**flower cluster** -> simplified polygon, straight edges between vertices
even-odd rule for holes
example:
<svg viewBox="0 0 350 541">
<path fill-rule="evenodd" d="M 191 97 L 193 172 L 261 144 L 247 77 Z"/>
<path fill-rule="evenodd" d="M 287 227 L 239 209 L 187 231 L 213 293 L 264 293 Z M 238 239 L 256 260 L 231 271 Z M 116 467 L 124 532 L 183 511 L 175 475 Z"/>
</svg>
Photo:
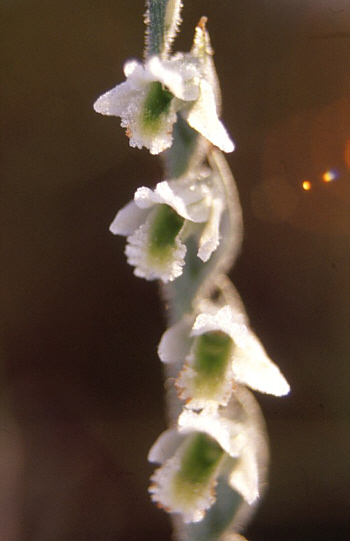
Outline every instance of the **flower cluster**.
<svg viewBox="0 0 350 541">
<path fill-rule="evenodd" d="M 162 281 L 164 295 L 169 301 L 171 326 L 163 334 L 157 351 L 168 375 L 170 409 L 173 413 L 171 427 L 159 437 L 149 453 L 149 460 L 160 465 L 152 477 L 149 491 L 156 504 L 180 518 L 183 528 L 205 522 L 207 514 L 218 507 L 217 521 L 228 524 L 227 505 L 215 488 L 222 482 L 240 501 L 251 507 L 257 500 L 264 478 L 267 459 L 267 446 L 262 418 L 254 397 L 248 389 L 280 396 L 289 393 L 289 385 L 250 327 L 242 303 L 224 274 L 236 253 L 241 240 L 239 200 L 232 197 L 235 192 L 234 181 L 219 151 L 231 152 L 234 146 L 220 119 L 220 94 L 205 17 L 201 19 L 196 29 L 193 45 L 189 53 L 170 54 L 170 48 L 179 20 L 181 0 L 149 0 L 146 19 L 150 25 L 147 37 L 146 59 L 143 63 L 133 60 L 124 65 L 126 81 L 101 96 L 94 105 L 96 111 L 106 115 L 119 116 L 133 147 L 146 147 L 154 155 L 166 150 L 167 179 L 159 182 L 153 190 L 147 187 L 138 188 L 132 200 L 118 212 L 110 227 L 112 233 L 125 236 L 127 240 L 125 254 L 137 277 Z M 237 504 L 232 513 L 237 514 Z"/>
</svg>

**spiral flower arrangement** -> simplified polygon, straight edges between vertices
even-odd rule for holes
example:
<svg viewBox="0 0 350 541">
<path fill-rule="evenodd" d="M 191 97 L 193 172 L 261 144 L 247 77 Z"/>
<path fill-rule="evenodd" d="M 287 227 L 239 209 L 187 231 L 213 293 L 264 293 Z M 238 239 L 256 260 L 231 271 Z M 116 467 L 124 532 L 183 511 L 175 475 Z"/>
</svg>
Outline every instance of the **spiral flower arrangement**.
<svg viewBox="0 0 350 541">
<path fill-rule="evenodd" d="M 171 53 L 171 47 L 180 23 L 181 0 L 148 0 L 145 20 L 147 27 L 144 61 L 129 60 L 124 67 L 126 80 L 100 97 L 93 106 L 98 113 L 120 117 L 132 147 L 147 147 L 151 154 L 162 154 L 165 176 L 154 188 L 139 187 L 132 200 L 118 212 L 110 227 L 112 233 L 126 237 L 126 256 L 136 276 L 161 282 L 169 324 L 159 343 L 158 353 L 166 374 L 169 429 L 159 436 L 149 453 L 149 460 L 159 465 L 152 477 L 149 491 L 153 501 L 173 516 L 176 539 L 190 541 L 225 541 L 243 539 L 239 534 L 255 507 L 266 483 L 268 452 L 263 417 L 250 389 L 279 396 L 289 393 L 289 386 L 279 369 L 269 358 L 260 341 L 251 329 L 241 300 L 227 274 L 239 251 L 242 239 L 242 214 L 235 182 L 223 154 L 234 150 L 234 145 L 220 119 L 220 90 L 205 16 L 201 18 L 196 28 L 192 47 L 189 53 Z"/>
</svg>

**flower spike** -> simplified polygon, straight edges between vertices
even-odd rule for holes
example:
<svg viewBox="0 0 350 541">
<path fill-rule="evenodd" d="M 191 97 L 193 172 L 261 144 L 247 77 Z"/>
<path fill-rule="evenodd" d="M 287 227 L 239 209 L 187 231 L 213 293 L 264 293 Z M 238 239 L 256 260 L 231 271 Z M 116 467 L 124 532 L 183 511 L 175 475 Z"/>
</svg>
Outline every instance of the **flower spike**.
<svg viewBox="0 0 350 541">
<path fill-rule="evenodd" d="M 144 186 L 137 189 L 132 200 L 119 211 L 110 226 L 110 232 L 127 237 L 125 253 L 135 275 L 150 280 L 160 279 L 170 324 L 160 341 L 157 353 L 164 364 L 170 427 L 157 440 L 149 452 L 149 460 L 160 465 L 152 475 L 149 491 L 153 502 L 173 515 L 177 539 L 183 541 L 246 541 L 239 533 L 260 498 L 265 485 L 268 454 L 264 424 L 255 398 L 247 388 L 279 396 L 289 393 L 289 385 L 251 329 L 242 301 L 226 275 L 238 253 L 242 242 L 242 214 L 236 185 L 222 152 L 232 152 L 235 146 L 221 120 L 221 93 L 213 59 L 213 51 L 206 26 L 207 18 L 203 16 L 197 25 L 191 50 L 187 53 L 171 53 L 171 46 L 180 24 L 181 0 L 146 0 L 146 33 L 144 61 L 130 60 L 124 64 L 125 81 L 98 98 L 94 105 L 95 111 L 104 115 L 119 117 L 133 148 L 147 148 L 151 154 L 163 153 L 166 177 L 152 189 Z"/>
</svg>

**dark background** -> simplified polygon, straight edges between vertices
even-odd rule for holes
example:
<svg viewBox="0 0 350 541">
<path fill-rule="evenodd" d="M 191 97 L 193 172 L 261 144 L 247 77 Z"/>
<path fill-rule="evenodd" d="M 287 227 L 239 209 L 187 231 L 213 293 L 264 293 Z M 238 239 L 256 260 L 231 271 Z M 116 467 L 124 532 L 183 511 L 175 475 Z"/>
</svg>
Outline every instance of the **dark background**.
<svg viewBox="0 0 350 541">
<path fill-rule="evenodd" d="M 162 368 L 155 350 L 165 326 L 157 285 L 135 278 L 123 255 L 125 239 L 113 237 L 107 229 L 118 209 L 130 199 L 138 185 L 153 185 L 162 178 L 160 160 L 130 147 L 117 118 L 108 119 L 93 112 L 94 99 L 124 79 L 122 67 L 125 58 L 142 56 L 144 0 L 1 0 L 1 137 L 2 303 L 3 321 L 0 434 L 0 537 L 2 541 L 127 541 L 170 540 L 171 532 L 167 516 L 152 505 L 146 490 L 153 467 L 146 462 L 148 449 L 164 428 Z M 186 50 L 190 47 L 194 26 L 201 15 L 207 15 L 223 93 L 225 123 L 238 148 L 228 159 L 238 183 L 245 218 L 245 239 L 241 255 L 231 275 L 244 300 L 254 329 L 291 384 L 291 395 L 280 399 L 258 395 L 270 434 L 272 459 L 269 490 L 246 535 L 252 541 L 344 541 L 347 537 L 347 501 L 349 482 L 349 353 L 350 117 L 350 1 L 344 0 L 184 0 L 182 33 L 174 46 Z M 338 178 L 329 184 L 322 181 L 323 173 L 336 168 Z M 301 189 L 304 180 L 312 182 L 310 191 Z"/>
</svg>

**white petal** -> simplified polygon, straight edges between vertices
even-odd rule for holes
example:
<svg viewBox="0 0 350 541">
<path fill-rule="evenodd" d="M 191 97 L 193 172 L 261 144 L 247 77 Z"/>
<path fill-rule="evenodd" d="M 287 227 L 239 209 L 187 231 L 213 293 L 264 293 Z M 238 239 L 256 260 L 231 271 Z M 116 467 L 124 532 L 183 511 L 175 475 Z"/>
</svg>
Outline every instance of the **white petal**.
<svg viewBox="0 0 350 541">
<path fill-rule="evenodd" d="M 170 184 L 165 181 L 158 184 L 155 191 L 164 203 L 170 206 L 182 217 L 191 221 L 195 221 L 198 216 L 198 210 L 191 208 L 198 199 L 204 196 L 195 192 L 195 190 L 191 191 L 187 186 L 183 187 L 178 183 L 173 182 Z"/>
<path fill-rule="evenodd" d="M 94 104 L 95 111 L 101 114 L 111 116 L 118 116 L 122 117 L 129 107 L 131 102 L 138 96 L 138 92 L 132 89 L 129 82 L 127 81 L 118 85 L 114 88 L 108 91 L 99 97 Z"/>
<path fill-rule="evenodd" d="M 137 190 L 134 198 L 137 205 L 141 208 L 148 208 L 156 204 L 166 204 L 170 206 L 181 216 L 186 219 L 190 219 L 187 212 L 185 203 L 181 197 L 176 195 L 166 180 L 162 182 L 158 183 L 154 191 L 153 191 L 146 187 L 142 187 Z"/>
<path fill-rule="evenodd" d="M 149 208 L 156 204 L 165 204 L 171 207 L 182 217 L 188 220 L 196 222 L 202 222 L 208 220 L 209 208 L 206 201 L 207 191 L 205 186 L 200 187 L 200 182 L 187 185 L 187 184 L 171 181 L 163 181 L 157 184 L 155 191 L 145 187 L 140 187 L 135 193 L 134 199 L 138 207 L 144 209 Z"/>
<path fill-rule="evenodd" d="M 148 209 L 160 202 L 158 198 L 154 195 L 154 191 L 147 187 L 139 187 L 136 191 L 134 196 L 134 200 L 137 206 L 141 209 Z"/>
<path fill-rule="evenodd" d="M 196 223 L 202 223 L 207 221 L 209 217 L 211 205 L 213 189 L 210 184 L 210 175 L 208 169 L 204 169 L 201 171 L 195 173 L 197 174 L 175 181 L 170 181 L 169 184 L 174 193 L 183 200 L 186 206 L 187 219 Z"/>
<path fill-rule="evenodd" d="M 149 82 L 156 80 L 144 67 L 141 63 L 135 60 L 132 60 L 125 63 L 124 68 L 124 73 L 127 78 L 131 88 L 135 90 L 141 90 L 145 88 Z"/>
<path fill-rule="evenodd" d="M 193 486 L 185 486 L 179 491 L 176 486 L 177 482 L 176 478 L 181 468 L 181 457 L 176 455 L 166 461 L 161 468 L 157 469 L 151 479 L 152 484 L 149 489 L 152 501 L 165 508 L 168 512 L 181 514 L 182 518 L 185 523 L 198 522 L 203 519 L 206 510 L 210 508 L 215 502 L 215 479 L 201 487 L 197 487 L 195 491 Z"/>
<path fill-rule="evenodd" d="M 210 331 L 221 331 L 229 335 L 233 339 L 236 344 L 238 340 L 238 343 L 243 346 L 248 335 L 248 331 L 245 325 L 241 324 L 242 318 L 235 315 L 228 304 L 222 308 L 213 313 L 207 312 L 198 315 L 191 331 L 191 336 L 197 336 Z"/>
<path fill-rule="evenodd" d="M 192 317 L 187 318 L 185 317 L 164 332 L 158 347 L 158 354 L 162 362 L 167 363 L 183 362 L 189 352 L 191 344 L 191 340 L 189 337 L 190 330 L 192 325 Z"/>
<path fill-rule="evenodd" d="M 155 80 L 160 82 L 167 87 L 172 94 L 177 96 L 178 94 L 182 95 L 183 91 L 183 80 L 180 73 L 178 69 L 174 69 L 174 68 L 169 61 L 166 66 L 165 62 L 162 62 L 158 56 L 154 56 L 148 60 L 146 66 L 150 73 L 154 76 Z"/>
<path fill-rule="evenodd" d="M 149 452 L 148 457 L 148 461 L 154 463 L 159 463 L 161 464 L 174 455 L 176 451 L 184 439 L 184 435 L 179 433 L 176 428 L 170 428 L 161 434 L 153 445 Z"/>
<path fill-rule="evenodd" d="M 251 505 L 259 496 L 259 475 L 258 466 L 255 454 L 248 446 L 242 450 L 241 455 L 229 477 L 229 483 L 231 487 L 241 494 L 247 503 Z"/>
<path fill-rule="evenodd" d="M 191 54 L 200 59 L 202 64 L 202 69 L 201 71 L 207 82 L 212 86 L 215 99 L 217 113 L 220 114 L 221 106 L 221 95 L 218 77 L 215 68 L 213 57 L 213 52 L 208 31 L 206 29 L 206 24 L 207 20 L 204 16 L 200 21 L 195 30 L 195 34 Z"/>
<path fill-rule="evenodd" d="M 165 61 L 160 60 L 159 56 L 154 56 L 147 62 L 146 67 L 155 79 L 163 84 L 176 98 L 186 101 L 193 101 L 197 98 L 199 93 L 198 82 L 192 84 L 187 81 L 196 77 L 197 75 L 197 71 L 193 64 L 186 62 L 184 55 L 179 54 L 179 55 L 171 60 Z"/>
<path fill-rule="evenodd" d="M 229 475 L 229 484 L 242 495 L 245 500 L 251 505 L 259 497 L 259 493 L 263 491 L 266 485 L 266 479 L 268 455 L 268 446 L 263 416 L 257 403 L 252 393 L 243 386 L 237 385 L 235 393 L 229 405 L 225 410 L 226 415 L 241 418 L 244 429 L 242 435 L 243 443 L 239 459 L 233 463 L 233 467 Z"/>
<path fill-rule="evenodd" d="M 136 205 L 134 201 L 131 201 L 119 211 L 110 226 L 110 231 L 114 234 L 122 235 L 127 236 L 135 232 L 135 231 L 145 220 L 149 211 L 147 210 L 141 209 Z"/>
<path fill-rule="evenodd" d="M 140 68 L 143 72 L 143 66 L 136 60 L 132 60 L 125 62 L 123 69 L 124 73 L 127 78 L 131 76 L 132 76 L 132 74 L 138 71 L 140 72 Z"/>
<path fill-rule="evenodd" d="M 214 330 L 220 330 L 230 336 L 234 342 L 235 346 L 232 359 L 232 371 L 235 381 L 248 386 L 255 390 L 280 396 L 287 394 L 290 389 L 288 384 L 276 365 L 270 360 L 266 352 L 253 332 L 248 329 L 246 325 L 242 323 L 242 319 L 238 314 L 234 314 L 229 306 L 225 306 L 214 314 L 208 313 L 202 313 L 196 319 L 191 332 L 191 336 L 196 336 Z"/>
<path fill-rule="evenodd" d="M 198 414 L 185 408 L 178 419 L 178 427 L 180 431 L 186 433 L 192 431 L 204 432 L 215 440 L 230 456 L 235 457 L 239 456 L 241 451 L 243 441 L 241 435 L 244 430 L 241 423 L 236 422 L 219 415 L 216 404 L 211 403 Z"/>
<path fill-rule="evenodd" d="M 208 261 L 211 255 L 217 248 L 219 244 L 220 234 L 219 236 L 220 224 L 221 218 L 224 207 L 223 200 L 216 198 L 212 200 L 210 215 L 203 232 L 200 238 L 199 244 L 198 257 L 204 262 Z"/>
<path fill-rule="evenodd" d="M 234 377 L 237 382 L 248 386 L 255 390 L 266 393 L 272 394 L 276 396 L 282 396 L 289 393 L 290 387 L 278 368 L 269 358 L 266 352 L 259 341 L 254 334 L 250 332 L 243 349 L 237 347 L 234 351 L 232 369 Z"/>
<path fill-rule="evenodd" d="M 214 91 L 211 85 L 203 78 L 200 85 L 200 95 L 187 114 L 187 120 L 190 126 L 201 134 L 212 143 L 223 151 L 226 152 L 232 152 L 234 149 L 234 145 L 220 120 L 219 119 L 217 114 Z"/>
</svg>

